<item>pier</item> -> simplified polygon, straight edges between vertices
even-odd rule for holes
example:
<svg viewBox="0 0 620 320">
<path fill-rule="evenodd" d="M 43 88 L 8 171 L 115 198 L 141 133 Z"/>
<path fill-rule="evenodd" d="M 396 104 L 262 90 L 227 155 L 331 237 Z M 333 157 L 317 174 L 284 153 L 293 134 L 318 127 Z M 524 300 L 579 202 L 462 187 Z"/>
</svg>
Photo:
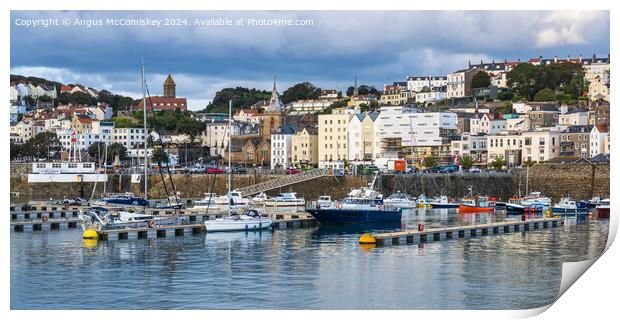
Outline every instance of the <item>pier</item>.
<svg viewBox="0 0 620 320">
<path fill-rule="evenodd" d="M 204 224 L 187 224 L 189 225 L 158 226 L 151 228 L 128 228 L 97 231 L 98 240 L 117 240 L 130 239 L 153 238 L 159 238 L 171 236 L 183 236 L 186 234 L 198 234 L 206 231 L 206 228 Z"/>
<path fill-rule="evenodd" d="M 424 243 L 434 241 L 439 241 L 462 238 L 468 238 L 492 235 L 551 228 L 559 226 L 564 224 L 564 218 L 536 218 L 538 219 L 515 220 L 485 224 L 453 227 L 424 229 L 419 227 L 417 230 L 409 230 L 397 232 L 370 234 L 364 234 L 360 239 L 360 244 L 381 246 Z"/>
<path fill-rule="evenodd" d="M 10 225 L 12 230 L 16 232 L 32 231 L 55 230 L 59 230 L 76 229 L 80 222 L 80 218 L 62 218 L 60 219 L 39 220 L 19 221 L 11 221 Z"/>
</svg>

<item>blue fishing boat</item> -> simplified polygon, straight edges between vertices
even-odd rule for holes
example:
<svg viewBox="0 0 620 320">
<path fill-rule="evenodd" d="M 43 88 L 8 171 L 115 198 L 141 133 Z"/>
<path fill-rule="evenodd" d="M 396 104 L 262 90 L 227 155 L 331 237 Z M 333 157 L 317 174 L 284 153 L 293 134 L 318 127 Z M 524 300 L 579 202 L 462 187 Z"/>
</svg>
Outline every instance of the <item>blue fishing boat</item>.
<svg viewBox="0 0 620 320">
<path fill-rule="evenodd" d="M 306 211 L 309 213 L 322 224 L 342 224 L 379 223 L 387 223 L 400 222 L 402 217 L 402 208 L 384 205 L 382 194 L 372 189 L 377 176 L 368 188 L 355 189 L 350 192 L 348 197 L 340 201 L 334 202 L 333 206 L 323 207 L 316 201 L 311 201 L 306 204 Z"/>
<path fill-rule="evenodd" d="M 588 210 L 587 203 L 583 201 L 575 201 L 571 199 L 566 197 L 561 199 L 561 201 L 552 207 L 552 211 L 554 215 L 566 215 L 587 214 Z"/>
</svg>

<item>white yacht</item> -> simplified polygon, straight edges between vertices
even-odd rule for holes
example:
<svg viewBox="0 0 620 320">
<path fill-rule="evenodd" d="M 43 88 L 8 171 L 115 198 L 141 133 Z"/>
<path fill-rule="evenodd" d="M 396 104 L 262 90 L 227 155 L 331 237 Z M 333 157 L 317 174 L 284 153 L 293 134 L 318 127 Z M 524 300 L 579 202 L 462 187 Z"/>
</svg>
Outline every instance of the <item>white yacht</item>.
<svg viewBox="0 0 620 320">
<path fill-rule="evenodd" d="M 281 193 L 277 196 L 267 200 L 263 203 L 267 206 L 305 206 L 305 199 L 297 197 L 295 192 L 289 192 L 287 193 Z"/>
<path fill-rule="evenodd" d="M 270 228 L 273 222 L 272 218 L 266 217 L 262 217 L 259 211 L 255 209 L 247 209 L 239 213 L 232 213 L 228 216 L 211 220 L 204 221 L 207 232 L 218 232 L 241 231 L 257 231 Z"/>
<path fill-rule="evenodd" d="M 412 199 L 405 193 L 399 191 L 395 193 L 384 199 L 383 203 L 386 205 L 401 208 L 415 208 L 417 205 L 415 199 Z"/>
</svg>

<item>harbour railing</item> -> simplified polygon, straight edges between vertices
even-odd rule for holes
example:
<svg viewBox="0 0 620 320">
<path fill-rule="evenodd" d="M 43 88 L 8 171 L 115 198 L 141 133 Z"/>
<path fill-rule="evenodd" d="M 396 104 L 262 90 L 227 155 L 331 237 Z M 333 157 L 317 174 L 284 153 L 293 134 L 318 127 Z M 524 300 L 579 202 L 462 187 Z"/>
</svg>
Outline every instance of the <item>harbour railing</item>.
<svg viewBox="0 0 620 320">
<path fill-rule="evenodd" d="M 283 177 L 278 178 L 263 182 L 253 185 L 239 189 L 237 190 L 244 196 L 248 196 L 274 189 L 310 180 L 330 175 L 330 169 L 314 169 L 297 174 L 287 175 Z"/>
</svg>

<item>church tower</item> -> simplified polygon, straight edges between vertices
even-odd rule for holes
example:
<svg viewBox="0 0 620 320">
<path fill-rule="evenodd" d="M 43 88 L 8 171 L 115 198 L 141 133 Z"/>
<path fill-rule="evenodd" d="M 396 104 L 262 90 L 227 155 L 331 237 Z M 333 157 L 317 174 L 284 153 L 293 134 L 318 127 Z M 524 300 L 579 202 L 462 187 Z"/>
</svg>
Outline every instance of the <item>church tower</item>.
<svg viewBox="0 0 620 320">
<path fill-rule="evenodd" d="M 163 85 L 163 92 L 164 97 L 169 98 L 176 98 L 176 85 L 173 79 L 170 74 L 169 74 L 165 81 Z"/>
</svg>

